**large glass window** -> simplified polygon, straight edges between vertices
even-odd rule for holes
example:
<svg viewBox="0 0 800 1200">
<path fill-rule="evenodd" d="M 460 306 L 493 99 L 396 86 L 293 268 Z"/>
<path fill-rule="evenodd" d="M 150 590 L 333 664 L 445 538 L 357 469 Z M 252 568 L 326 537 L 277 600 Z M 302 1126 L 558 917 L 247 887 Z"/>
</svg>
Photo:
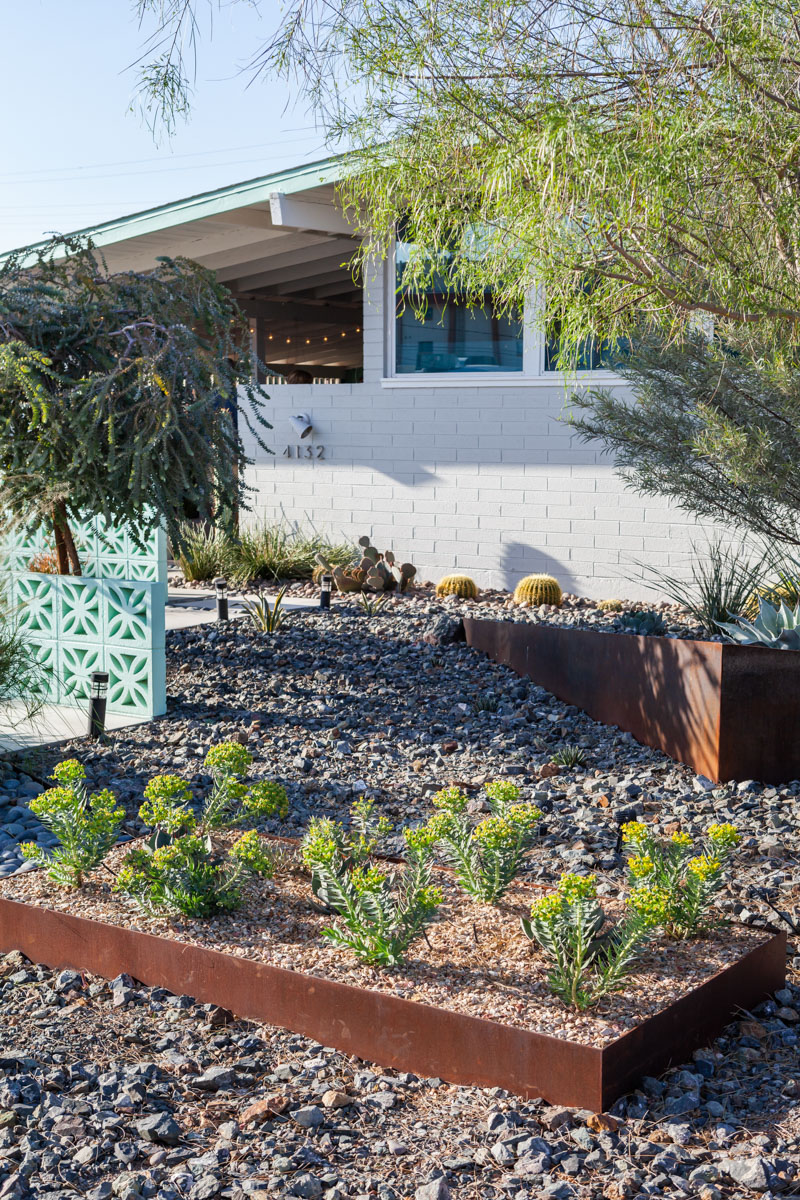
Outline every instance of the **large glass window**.
<svg viewBox="0 0 800 1200">
<path fill-rule="evenodd" d="M 443 282 L 435 281 L 426 294 L 426 311 L 419 319 L 404 299 L 403 278 L 412 244 L 398 239 L 396 250 L 397 309 L 395 339 L 395 369 L 397 374 L 522 372 L 523 368 L 523 334 L 521 318 L 497 316 L 492 309 L 491 294 L 487 291 L 483 306 L 467 307 Z"/>
<path fill-rule="evenodd" d="M 619 355 L 621 342 L 610 340 L 600 340 L 593 338 L 588 338 L 578 345 L 574 360 L 569 363 L 569 369 L 581 371 L 612 368 Z M 545 341 L 545 357 L 544 368 L 546 372 L 559 371 L 564 369 L 558 360 L 561 352 L 560 329 L 560 322 L 555 321 L 550 324 Z"/>
</svg>

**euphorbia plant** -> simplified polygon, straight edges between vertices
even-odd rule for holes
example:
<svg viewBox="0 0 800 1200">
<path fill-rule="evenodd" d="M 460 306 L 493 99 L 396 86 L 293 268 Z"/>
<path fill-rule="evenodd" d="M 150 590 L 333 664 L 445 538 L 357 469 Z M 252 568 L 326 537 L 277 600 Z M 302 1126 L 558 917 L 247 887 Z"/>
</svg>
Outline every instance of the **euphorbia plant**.
<svg viewBox="0 0 800 1200">
<path fill-rule="evenodd" d="M 468 798 L 459 788 L 451 787 L 439 791 L 432 799 L 437 811 L 426 826 L 433 840 L 442 844 L 461 887 L 475 898 L 486 903 L 497 904 L 503 897 L 519 871 L 525 854 L 534 841 L 537 825 L 542 815 L 541 810 L 531 805 L 519 803 L 520 788 L 507 781 L 496 781 L 486 785 L 484 790 L 491 810 L 491 816 L 473 825 L 467 812 Z"/>
<path fill-rule="evenodd" d="M 116 889 L 132 897 L 146 910 L 201 918 L 235 910 L 242 902 L 242 884 L 253 874 L 271 877 L 274 867 L 271 857 L 254 831 L 244 835 L 226 852 L 216 850 L 209 837 L 185 834 L 151 851 L 140 847 L 129 852 L 117 877 Z"/>
<path fill-rule="evenodd" d="M 620 989 L 626 976 L 630 974 L 643 947 L 664 914 L 659 904 L 632 908 L 617 924 L 606 931 L 607 918 L 598 900 L 595 877 L 568 873 L 562 875 L 555 891 L 532 903 L 530 917 L 522 920 L 523 930 L 530 939 L 537 942 L 553 964 L 547 981 L 552 992 L 566 1003 L 581 1009 L 589 1008 L 610 993 Z"/>
<path fill-rule="evenodd" d="M 188 782 L 177 775 L 157 775 L 147 784 L 138 816 L 155 831 L 146 844 L 127 854 L 117 880 L 117 889 L 131 896 L 147 909 L 201 917 L 235 909 L 241 903 L 243 882 L 252 874 L 272 877 L 278 858 L 253 830 L 242 835 L 229 849 L 215 840 L 215 832 L 224 827 L 264 817 L 288 814 L 288 799 L 284 787 L 273 781 L 258 781 L 249 786 L 245 781 L 253 757 L 240 742 L 227 741 L 209 749 L 204 762 L 212 777 L 212 787 L 199 819 L 189 806 L 193 796 Z"/>
<path fill-rule="evenodd" d="M 249 786 L 244 782 L 253 760 L 252 756 L 242 744 L 236 741 L 226 741 L 211 748 L 205 756 L 204 765 L 212 777 L 213 785 L 203 809 L 201 820 L 203 827 L 208 830 L 218 829 L 248 819 L 278 816 L 285 817 L 288 812 L 288 800 L 284 787 L 272 781 L 259 781 Z"/>
<path fill-rule="evenodd" d="M 631 905 L 651 904 L 655 894 L 660 895 L 663 912 L 662 923 L 668 936 L 675 938 L 692 937 L 707 931 L 715 923 L 711 908 L 714 897 L 726 881 L 728 867 L 733 854 L 741 839 L 735 827 L 728 823 L 711 823 L 698 845 L 686 832 L 676 832 L 668 839 L 659 838 L 643 822 L 633 821 L 622 825 L 622 840 L 628 851 L 628 870 L 632 888 L 630 899 Z"/>
<path fill-rule="evenodd" d="M 58 784 L 30 800 L 29 807 L 45 826 L 59 838 L 60 846 L 47 850 L 34 843 L 25 843 L 20 847 L 25 858 L 39 864 L 56 883 L 68 887 L 81 887 L 88 873 L 101 864 L 117 840 L 125 811 L 117 803 L 114 793 L 107 788 L 90 795 L 85 786 L 85 769 L 76 759 L 68 759 L 56 765 L 52 777 Z"/>
<path fill-rule="evenodd" d="M 352 804 L 350 812 L 350 825 L 347 829 L 342 823 L 326 817 L 312 818 L 309 822 L 302 841 L 301 856 L 303 864 L 311 871 L 313 892 L 318 895 L 320 877 L 319 868 L 326 865 L 337 872 L 365 866 L 376 852 L 384 838 L 391 832 L 392 826 L 388 819 L 375 813 L 373 800 L 363 797 Z"/>
<path fill-rule="evenodd" d="M 328 861 L 316 860 L 317 895 L 339 915 L 341 923 L 325 928 L 321 933 L 336 945 L 351 948 L 363 962 L 376 965 L 396 965 L 401 962 L 409 946 L 433 919 L 443 898 L 442 891 L 431 883 L 432 861 L 432 841 L 418 830 L 406 830 L 407 863 L 402 872 L 386 873 L 375 866 L 345 866 L 340 857 L 335 856 Z"/>
</svg>

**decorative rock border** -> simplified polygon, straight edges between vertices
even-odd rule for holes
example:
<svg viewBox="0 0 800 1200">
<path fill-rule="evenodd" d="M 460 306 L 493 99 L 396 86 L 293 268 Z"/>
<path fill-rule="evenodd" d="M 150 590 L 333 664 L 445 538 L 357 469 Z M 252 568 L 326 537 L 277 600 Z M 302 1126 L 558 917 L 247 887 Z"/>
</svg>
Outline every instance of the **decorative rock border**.
<svg viewBox="0 0 800 1200">
<path fill-rule="evenodd" d="M 737 1009 L 753 1007 L 785 983 L 786 934 L 766 934 L 763 942 L 677 1001 L 603 1048 L 575 1043 L 408 1000 L 188 944 L 15 901 L 0 899 L 0 953 L 18 949 L 33 961 L 54 968 L 80 969 L 111 979 L 125 973 L 142 982 L 230 1009 L 240 1017 L 282 1026 L 340 1050 L 397 1069 L 461 1084 L 497 1086 L 527 1097 L 541 1096 L 553 1103 L 602 1111 L 646 1074 L 657 1073 L 715 1037 Z"/>
<path fill-rule="evenodd" d="M 467 644 L 587 712 L 595 720 L 627 730 L 639 741 L 660 750 L 716 782 L 753 779 L 768 783 L 781 783 L 800 778 L 800 653 L 693 640 L 572 629 L 536 624 L 464 618 Z"/>
</svg>

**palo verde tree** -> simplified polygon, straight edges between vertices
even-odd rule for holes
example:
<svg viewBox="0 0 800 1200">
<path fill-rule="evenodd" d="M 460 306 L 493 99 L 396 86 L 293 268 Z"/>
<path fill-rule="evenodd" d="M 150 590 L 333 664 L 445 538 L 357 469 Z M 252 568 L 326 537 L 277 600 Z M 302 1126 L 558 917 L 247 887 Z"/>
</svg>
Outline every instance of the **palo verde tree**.
<svg viewBox="0 0 800 1200">
<path fill-rule="evenodd" d="M 263 448 L 263 399 L 251 381 L 248 326 L 232 297 L 210 271 L 186 259 L 162 259 L 152 271 L 111 273 L 90 243 L 72 239 L 55 239 L 36 254 L 14 253 L 0 267 L 0 528 L 29 527 L 51 520 L 60 573 L 80 574 L 80 560 L 71 526 L 88 514 L 102 514 L 110 524 L 127 524 L 137 537 L 161 521 L 179 545 L 178 524 L 190 504 L 202 518 L 211 519 L 221 506 L 247 505 L 243 471 L 247 463 L 234 412 L 237 385 L 244 389 L 249 403 L 240 407 L 239 418 Z"/>
<path fill-rule="evenodd" d="M 403 287 L 419 309 L 430 286 L 481 304 L 490 288 L 498 311 L 512 311 L 538 287 L 544 324 L 558 327 L 562 365 L 569 370 L 588 337 L 636 347 L 623 366 L 639 400 L 632 408 L 600 393 L 585 400 L 577 422 L 582 433 L 605 441 L 634 485 L 669 497 L 693 511 L 789 541 L 797 541 L 800 288 L 800 19 L 790 0 L 425 0 L 290 0 L 280 29 L 255 61 L 265 70 L 285 70 L 309 96 L 331 139 L 353 147 L 342 195 L 364 239 L 355 266 L 385 255 L 398 226 L 415 246 L 404 266 Z M 170 108 L 189 97 L 185 49 L 198 29 L 193 0 L 139 0 L 137 7 L 159 27 L 141 80 L 146 104 Z M 694 335 L 698 325 L 715 328 L 712 342 Z"/>
<path fill-rule="evenodd" d="M 420 245 L 404 273 L 404 285 L 422 297 L 427 284 L 444 279 L 479 303 L 490 286 L 499 309 L 516 308 L 535 284 L 544 292 L 546 319 L 558 319 L 566 363 L 587 335 L 611 339 L 627 335 L 644 320 L 670 338 L 683 333 L 697 312 L 712 317 L 725 337 L 746 346 L 793 348 L 800 325 L 800 21 L 787 0 L 458 0 L 290 0 L 281 28 L 255 61 L 265 70 L 284 69 L 306 90 L 331 138 L 354 147 L 343 195 L 365 236 L 359 260 L 383 255 L 400 221 Z M 137 0 L 136 8 L 157 27 L 141 64 L 142 97 L 151 112 L 173 113 L 189 104 L 188 47 L 198 30 L 196 0 Z"/>
<path fill-rule="evenodd" d="M 784 363 L 754 362 L 717 340 L 690 332 L 679 342 L 667 342 L 643 331 L 636 339 L 634 353 L 621 350 L 613 365 L 635 388 L 636 404 L 607 388 L 572 396 L 573 425 L 584 440 L 601 439 L 614 454 L 617 469 L 632 488 L 644 494 L 663 496 L 689 512 L 763 537 L 769 545 L 800 546 L 800 369 Z"/>
</svg>

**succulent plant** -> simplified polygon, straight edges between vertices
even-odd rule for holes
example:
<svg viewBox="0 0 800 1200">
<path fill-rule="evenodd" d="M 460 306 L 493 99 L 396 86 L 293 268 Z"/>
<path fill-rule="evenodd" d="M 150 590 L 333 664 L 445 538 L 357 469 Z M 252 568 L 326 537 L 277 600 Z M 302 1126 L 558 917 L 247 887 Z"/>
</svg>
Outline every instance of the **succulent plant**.
<svg viewBox="0 0 800 1200">
<path fill-rule="evenodd" d="M 624 607 L 621 600 L 611 598 L 599 601 L 597 604 L 597 608 L 604 612 L 622 612 Z"/>
<path fill-rule="evenodd" d="M 734 615 L 735 623 L 725 622 L 717 622 L 720 629 L 734 642 L 745 645 L 759 645 L 779 649 L 800 650 L 800 602 L 791 610 L 783 600 L 777 608 L 761 597 L 759 601 L 759 615 L 751 621 L 741 615 Z"/>
<path fill-rule="evenodd" d="M 519 581 L 513 593 L 513 598 L 516 603 L 526 603 L 536 606 L 546 604 L 561 606 L 563 595 L 562 590 L 557 580 L 552 576 L 545 574 L 532 574 Z"/>
<path fill-rule="evenodd" d="M 358 539 L 358 544 L 362 551 L 362 558 L 357 565 L 348 567 L 332 566 L 321 554 L 317 554 L 317 562 L 324 572 L 332 575 L 337 590 L 342 593 L 359 593 L 364 591 L 385 592 L 399 591 L 404 593 L 416 574 L 416 568 L 409 563 L 396 564 L 394 553 L 388 550 L 382 553 L 372 546 L 368 537 L 364 536 Z"/>
<path fill-rule="evenodd" d="M 662 616 L 654 610 L 643 610 L 623 613 L 622 626 L 625 631 L 641 635 L 664 635 L 667 631 L 667 626 Z"/>
<path fill-rule="evenodd" d="M 436 587 L 436 596 L 455 595 L 464 599 L 475 599 L 478 594 L 477 586 L 472 578 L 463 574 L 452 574 L 442 578 Z"/>
</svg>

